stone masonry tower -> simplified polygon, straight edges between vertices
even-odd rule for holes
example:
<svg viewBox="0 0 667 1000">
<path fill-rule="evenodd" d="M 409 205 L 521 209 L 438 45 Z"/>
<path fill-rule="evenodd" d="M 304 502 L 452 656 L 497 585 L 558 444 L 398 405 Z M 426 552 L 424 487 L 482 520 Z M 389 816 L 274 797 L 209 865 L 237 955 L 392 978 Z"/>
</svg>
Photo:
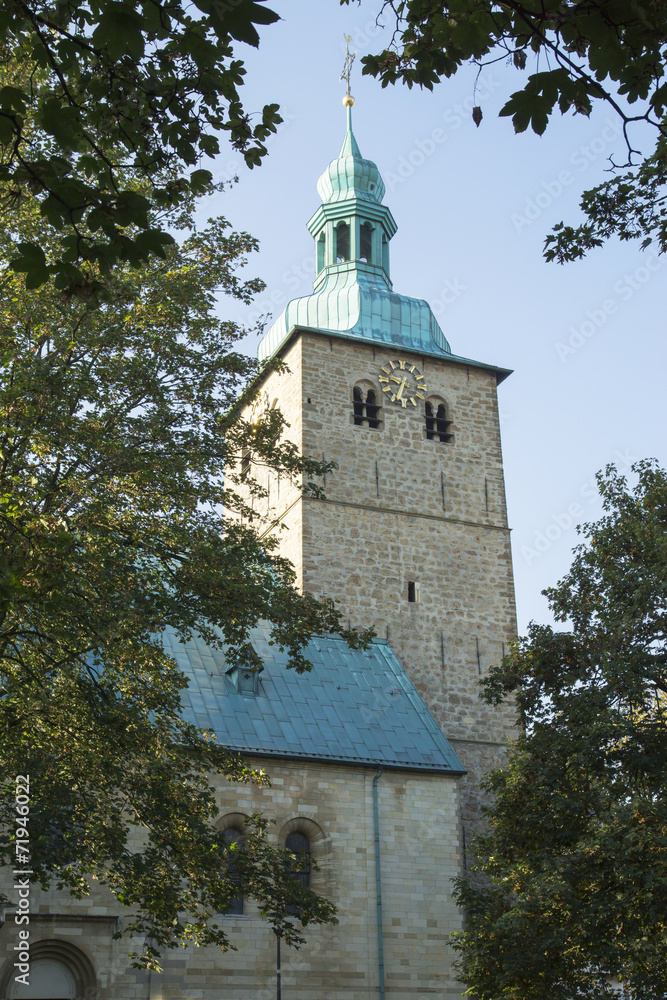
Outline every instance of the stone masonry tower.
<svg viewBox="0 0 667 1000">
<path fill-rule="evenodd" d="M 325 478 L 326 499 L 313 501 L 259 468 L 254 472 L 270 493 L 262 513 L 266 533 L 276 533 L 304 591 L 335 598 L 353 626 L 372 626 L 393 648 L 467 770 L 461 789 L 462 841 L 479 820 L 481 774 L 499 762 L 515 721 L 510 709 L 491 709 L 478 698 L 479 679 L 500 658 L 516 631 L 509 527 L 507 521 L 496 387 L 510 372 L 453 354 L 427 302 L 395 293 L 390 279 L 389 244 L 397 229 L 390 209 L 382 203 L 385 187 L 376 165 L 362 157 L 352 129 L 349 97 L 347 131 L 339 156 L 330 163 L 317 183 L 322 203 L 307 225 L 315 241 L 317 269 L 313 294 L 292 301 L 260 342 L 260 359 L 281 355 L 290 371 L 266 376 L 260 394 L 260 407 L 279 406 L 289 425 L 288 436 L 303 453 L 337 463 L 337 470 Z"/>
</svg>

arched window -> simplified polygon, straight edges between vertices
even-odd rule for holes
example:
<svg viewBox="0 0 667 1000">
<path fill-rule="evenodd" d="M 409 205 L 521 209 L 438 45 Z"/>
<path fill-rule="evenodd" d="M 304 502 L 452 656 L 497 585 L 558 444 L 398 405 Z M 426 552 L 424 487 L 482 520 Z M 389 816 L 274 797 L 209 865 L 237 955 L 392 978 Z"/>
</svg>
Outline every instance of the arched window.
<svg viewBox="0 0 667 1000">
<path fill-rule="evenodd" d="M 350 259 L 350 229 L 348 223 L 342 222 L 335 228 L 336 242 L 336 253 L 335 255 L 336 261 L 346 261 Z"/>
<path fill-rule="evenodd" d="M 373 226 L 368 222 L 364 222 L 360 228 L 360 258 L 367 261 L 369 263 L 373 263 L 372 258 L 372 244 Z"/>
<path fill-rule="evenodd" d="M 311 861 L 307 875 L 304 872 L 304 884 L 326 898 L 336 895 L 336 882 L 331 862 L 333 850 L 330 838 L 316 822 L 300 814 L 288 820 L 281 829 L 277 840 L 297 856 L 301 853 L 307 854 Z M 304 841 L 293 841 L 289 839 L 292 834 L 300 834 L 309 843 L 306 851 Z"/>
<path fill-rule="evenodd" d="M 318 273 L 325 267 L 325 254 L 326 248 L 325 235 L 324 230 L 320 235 L 316 245 L 317 249 L 317 271 Z"/>
<path fill-rule="evenodd" d="M 447 419 L 447 413 L 445 404 L 437 400 L 428 400 L 425 404 L 425 417 L 426 437 L 430 440 L 435 440 L 444 443 L 451 441 L 454 435 L 447 430 L 453 421 Z"/>
<path fill-rule="evenodd" d="M 236 883 L 240 881 L 239 877 L 236 872 L 236 868 L 234 856 L 234 846 L 242 841 L 243 835 L 241 831 L 233 827 L 230 827 L 224 830 L 223 837 L 224 843 L 228 849 L 228 855 L 227 870 L 231 877 L 232 881 Z M 227 915 L 243 915 L 244 911 L 244 899 L 243 895 L 239 895 L 232 900 L 230 905 L 226 912 Z"/>
<path fill-rule="evenodd" d="M 292 872 L 293 878 L 305 888 L 310 887 L 310 858 L 311 852 L 310 843 L 307 837 L 301 832 L 293 832 L 288 834 L 285 840 L 285 849 L 298 857 L 299 862 L 298 869 L 295 865 Z M 296 905 L 290 904 L 287 909 L 287 912 L 293 915 L 299 915 L 299 910 Z"/>
<path fill-rule="evenodd" d="M 383 232 L 382 241 L 382 266 L 386 273 L 389 274 L 389 246 L 387 238 Z"/>
<path fill-rule="evenodd" d="M 371 389 L 367 391 L 366 402 L 366 414 L 368 422 L 368 426 L 372 428 L 378 428 L 380 422 L 379 418 L 380 406 L 377 401 L 377 396 L 375 391 Z"/>
<path fill-rule="evenodd" d="M 362 424 L 365 415 L 364 396 L 360 387 L 355 386 L 353 390 L 353 403 L 354 423 L 358 425 Z"/>
<path fill-rule="evenodd" d="M 379 396 L 375 389 L 362 383 L 353 388 L 353 421 L 355 425 L 363 425 L 375 429 L 379 428 L 381 422 L 380 415 L 381 407 L 379 401 Z"/>
</svg>

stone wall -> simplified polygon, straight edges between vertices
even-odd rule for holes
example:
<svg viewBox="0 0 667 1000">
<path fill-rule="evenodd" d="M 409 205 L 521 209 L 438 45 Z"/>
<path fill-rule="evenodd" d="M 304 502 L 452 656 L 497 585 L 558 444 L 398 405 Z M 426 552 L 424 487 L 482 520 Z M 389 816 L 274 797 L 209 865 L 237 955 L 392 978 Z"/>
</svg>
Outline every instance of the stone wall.
<svg viewBox="0 0 667 1000">
<path fill-rule="evenodd" d="M 268 376 L 264 398 L 277 399 L 290 427 L 287 434 L 304 454 L 337 462 L 338 469 L 326 477 L 326 500 L 301 500 L 294 491 L 278 503 L 276 484 L 267 476 L 271 500 L 263 512 L 265 532 L 278 531 L 282 551 L 296 567 L 299 586 L 313 594 L 334 597 L 352 626 L 374 626 L 379 636 L 387 638 L 469 772 L 462 797 L 462 822 L 476 827 L 484 799 L 478 784 L 482 771 L 502 761 L 502 749 L 515 732 L 512 707 L 490 708 L 479 699 L 478 682 L 492 664 L 499 662 L 516 631 L 510 537 L 507 520 L 495 373 L 482 368 L 314 333 L 304 333 L 293 339 L 284 353 L 290 372 Z M 422 405 L 402 407 L 383 400 L 379 429 L 354 425 L 352 396 L 355 383 L 374 387 L 381 398 L 380 373 L 390 360 L 416 365 L 425 377 L 428 395 L 446 403 L 452 440 L 446 443 L 427 439 Z M 408 583 L 416 583 L 419 601 L 408 601 Z M 270 527 L 282 518 L 284 529 Z"/>
<path fill-rule="evenodd" d="M 283 844 L 286 834 L 298 828 L 308 836 L 320 871 L 312 873 L 312 887 L 337 905 L 339 925 L 306 928 L 307 943 L 299 951 L 282 947 L 283 997 L 298 1000 L 367 1000 L 378 995 L 379 980 L 373 803 L 374 769 L 312 763 L 290 763 L 268 760 L 263 762 L 272 778 L 271 789 L 225 783 L 219 790 L 222 828 L 241 815 L 260 812 L 276 821 L 269 831 L 272 841 Z M 456 778 L 412 772 L 384 771 L 378 782 L 386 995 L 403 1000 L 429 995 L 444 1000 L 460 1000 L 461 992 L 451 970 L 453 953 L 447 941 L 451 932 L 460 928 L 460 919 L 452 900 L 450 881 L 460 864 Z M 73 945 L 89 959 L 99 978 L 94 1000 L 270 1000 L 275 996 L 276 939 L 253 904 L 246 902 L 244 915 L 223 917 L 236 951 L 221 952 L 212 948 L 179 950 L 165 955 L 163 974 L 136 973 L 128 967 L 129 940 L 112 941 L 112 935 L 128 918 L 112 896 L 96 887 L 90 900 L 76 901 L 65 894 L 32 889 L 31 942 L 34 948 L 42 939 Z M 11 915 L 0 936 L 5 955 L 10 955 L 17 938 Z M 10 968 L 11 957 L 0 969 L 0 983 Z M 11 995 L 1 990 L 1 1000 Z"/>
</svg>

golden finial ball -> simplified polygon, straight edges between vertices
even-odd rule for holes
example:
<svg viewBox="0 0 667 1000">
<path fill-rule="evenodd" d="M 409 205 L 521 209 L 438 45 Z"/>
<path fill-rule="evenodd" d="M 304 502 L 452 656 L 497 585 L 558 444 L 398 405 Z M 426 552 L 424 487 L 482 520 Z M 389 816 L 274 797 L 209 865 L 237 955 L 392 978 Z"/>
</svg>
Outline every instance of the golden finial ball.
<svg viewBox="0 0 667 1000">
<path fill-rule="evenodd" d="M 342 104 L 346 107 L 352 107 L 355 103 L 354 99 L 350 94 L 346 94 L 343 98 Z"/>
</svg>

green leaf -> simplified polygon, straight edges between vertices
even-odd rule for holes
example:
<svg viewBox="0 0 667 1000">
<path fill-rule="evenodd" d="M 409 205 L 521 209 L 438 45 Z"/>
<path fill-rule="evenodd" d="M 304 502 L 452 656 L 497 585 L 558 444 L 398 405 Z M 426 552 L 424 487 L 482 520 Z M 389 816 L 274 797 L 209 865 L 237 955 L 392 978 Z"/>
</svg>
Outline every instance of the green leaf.
<svg viewBox="0 0 667 1000">
<path fill-rule="evenodd" d="M 141 232 L 134 238 L 134 245 L 138 252 L 140 259 L 147 259 L 150 254 L 154 254 L 164 259 L 166 248 L 174 244 L 174 238 L 169 234 L 157 229 L 149 229 Z"/>
<path fill-rule="evenodd" d="M 105 50 L 112 59 L 119 59 L 126 55 L 130 56 L 135 59 L 140 59 L 144 53 L 144 40 L 142 32 L 142 22 L 130 5 L 121 3 L 114 3 L 108 5 L 102 14 L 92 36 L 94 45 Z"/>
<path fill-rule="evenodd" d="M 134 224 L 143 227 L 148 225 L 150 202 L 145 196 L 131 189 L 125 189 L 116 197 L 114 206 L 115 210 L 114 215 L 120 225 L 130 225 Z"/>
<path fill-rule="evenodd" d="M 29 100 L 28 94 L 23 90 L 13 86 L 6 85 L 0 88 L 0 108 L 4 110 L 15 110 L 22 114 L 25 113 Z"/>
<path fill-rule="evenodd" d="M 50 272 L 48 268 L 40 268 L 36 267 L 31 269 L 26 269 L 25 287 L 29 290 L 37 289 L 46 283 L 50 276 Z"/>
<path fill-rule="evenodd" d="M 75 109 L 62 104 L 58 98 L 51 98 L 46 101 L 38 113 L 38 120 L 45 133 L 54 137 L 63 150 L 78 148 L 81 140 L 79 115 Z"/>
<path fill-rule="evenodd" d="M 192 191 L 196 194 L 204 193 L 209 187 L 212 181 L 212 174 L 209 170 L 201 169 L 191 173 L 190 178 L 190 186 Z"/>
<path fill-rule="evenodd" d="M 15 134 L 16 128 L 14 122 L 11 118 L 0 113 L 0 143 L 5 145 L 10 143 Z"/>
<path fill-rule="evenodd" d="M 19 255 L 10 260 L 10 267 L 17 272 L 26 272 L 36 269 L 44 269 L 46 266 L 46 258 L 42 247 L 37 244 L 28 242 L 22 242 L 17 245 Z"/>
</svg>

